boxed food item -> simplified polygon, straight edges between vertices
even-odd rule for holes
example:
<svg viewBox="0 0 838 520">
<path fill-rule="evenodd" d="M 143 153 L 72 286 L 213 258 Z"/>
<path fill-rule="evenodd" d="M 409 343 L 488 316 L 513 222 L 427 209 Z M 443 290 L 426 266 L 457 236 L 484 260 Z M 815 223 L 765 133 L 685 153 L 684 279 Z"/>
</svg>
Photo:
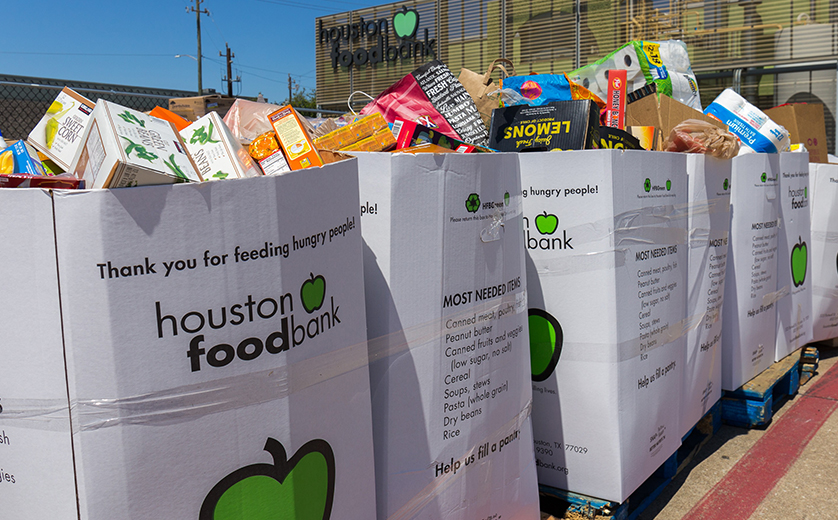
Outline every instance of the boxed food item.
<svg viewBox="0 0 838 520">
<path fill-rule="evenodd" d="M 629 133 L 639 141 L 641 147 L 646 150 L 655 151 L 661 151 L 662 140 L 660 134 L 660 129 L 655 126 L 627 126 L 627 132 Z"/>
<path fill-rule="evenodd" d="M 526 293 L 517 159 L 511 154 L 420 154 L 358 153 L 363 234 L 367 248 L 364 265 L 376 463 L 377 518 L 415 518 L 469 520 L 484 518 L 538 519 L 538 496 L 529 411 L 531 395 L 527 342 Z"/>
<path fill-rule="evenodd" d="M 793 103 L 782 105 L 766 110 L 765 114 L 773 121 L 787 130 L 792 144 L 801 143 L 809 153 L 809 161 L 815 163 L 828 163 L 828 157 L 829 151 L 824 118 L 824 105 L 815 103 Z"/>
<path fill-rule="evenodd" d="M 0 188 L 16 188 L 14 187 L 27 188 L 64 189 L 84 189 L 84 181 L 70 175 L 50 176 L 46 176 L 19 174 L 0 174 Z"/>
<path fill-rule="evenodd" d="M 89 121 L 95 103 L 69 88 L 65 87 L 58 95 L 44 115 L 28 136 L 27 142 L 50 159 L 64 171 L 68 171 L 78 148 L 81 143 L 81 137 Z"/>
<path fill-rule="evenodd" d="M 346 147 L 341 150 L 346 152 L 355 151 L 364 151 L 373 152 L 386 151 L 396 146 L 396 139 L 388 126 L 377 131 L 371 136 Z"/>
<path fill-rule="evenodd" d="M 641 151 L 591 150 L 564 152 L 558 162 L 555 154 L 539 153 L 520 154 L 527 272 L 534 437 L 539 484 L 621 503 L 680 447 L 680 403 L 684 376 L 687 254 L 686 217 L 683 213 L 688 194 L 685 154 Z"/>
<path fill-rule="evenodd" d="M 180 134 L 201 176 L 205 180 L 217 180 L 229 178 L 238 178 L 260 176 L 262 172 L 253 160 L 248 152 L 230 133 L 220 116 L 213 111 L 181 130 Z"/>
<path fill-rule="evenodd" d="M 626 91 L 627 87 L 626 82 L 627 72 L 623 68 L 616 70 L 610 70 L 607 72 L 608 86 L 606 117 L 606 126 L 623 130 L 625 126 Z"/>
<path fill-rule="evenodd" d="M 730 239 L 724 293 L 722 333 L 722 390 L 735 390 L 773 364 L 776 338 L 776 302 L 782 295 L 777 288 L 779 219 L 778 190 L 779 155 L 775 154 L 744 154 L 732 159 Z"/>
<path fill-rule="evenodd" d="M 15 480 L 0 483 L 3 516 L 19 519 L 229 519 L 281 517 L 353 520 L 375 518 L 375 490 L 357 172 L 355 159 L 303 172 L 226 182 L 83 191 L 0 190 L 3 243 L 25 257 L 38 276 L 12 276 L 0 294 L 0 302 L 6 309 L 24 305 L 35 313 L 5 313 L 0 319 L 6 340 L 0 372 L 0 431 L 3 472 Z M 9 273 L 20 267 L 18 254 L 0 257 L 0 266 Z"/>
<path fill-rule="evenodd" d="M 812 308 L 813 296 L 812 273 L 810 257 L 810 249 L 812 242 L 809 193 L 810 187 L 810 171 L 807 153 L 781 153 L 779 159 L 779 177 L 778 181 L 780 229 L 778 239 L 778 266 L 777 287 L 786 293 L 777 302 L 777 334 L 774 361 L 779 361 L 811 341 L 812 337 Z"/>
<path fill-rule="evenodd" d="M 604 149 L 622 149 L 641 150 L 645 149 L 641 144 L 640 140 L 627 131 L 621 130 L 613 127 L 605 126 L 600 126 L 600 141 L 599 148 Z"/>
<path fill-rule="evenodd" d="M 366 139 L 383 130 L 388 129 L 388 125 L 381 114 L 376 112 L 367 116 L 362 117 L 353 122 L 338 128 L 320 137 L 314 139 L 314 144 L 317 149 L 335 150 L 342 150 L 361 141 Z"/>
<path fill-rule="evenodd" d="M 397 118 L 393 125 L 392 134 L 395 138 L 396 143 L 395 145 L 396 149 L 408 148 L 422 144 L 435 144 L 444 148 L 448 148 L 461 153 L 484 152 L 491 152 L 492 150 L 461 141 L 431 128 L 412 121 L 408 121 Z"/>
<path fill-rule="evenodd" d="M 596 104 L 589 100 L 573 100 L 569 101 L 552 102 L 542 106 L 519 105 L 497 109 L 493 111 L 489 143 L 490 148 L 500 151 L 533 151 L 576 150 L 597 148 L 600 142 L 599 131 L 599 111 Z"/>
<path fill-rule="evenodd" d="M 686 154 L 689 182 L 687 284 L 687 331 L 684 388 L 682 395 L 680 436 L 684 437 L 721 397 L 722 315 L 729 248 L 731 161 L 703 154 Z"/>
<path fill-rule="evenodd" d="M 218 112 L 223 118 L 236 101 L 236 98 L 232 98 L 216 94 L 200 96 L 179 98 L 173 98 L 169 100 L 169 105 L 168 110 L 190 121 L 194 121 L 212 111 Z"/>
<path fill-rule="evenodd" d="M 47 173 L 39 159 L 38 152 L 31 145 L 21 139 L 0 152 L 0 173 L 5 174 L 11 174 L 16 173 L 43 176 Z"/>
<path fill-rule="evenodd" d="M 268 117 L 274 130 L 279 145 L 291 170 L 296 170 L 316 166 L 322 166 L 323 162 L 316 149 L 314 144 L 295 110 L 289 104 L 272 113 Z"/>
<path fill-rule="evenodd" d="M 728 126 L 728 130 L 739 138 L 745 150 L 764 153 L 775 153 L 789 150 L 790 142 L 788 131 L 773 121 L 764 113 L 746 100 L 732 89 L 726 88 L 705 110 L 705 114 L 716 118 Z"/>
<path fill-rule="evenodd" d="M 114 188 L 195 181 L 199 183 L 202 179 L 179 134 L 172 123 L 101 99 L 95 106 L 90 121 L 81 137 L 81 143 L 69 171 L 85 181 L 88 188 Z"/>
<path fill-rule="evenodd" d="M 838 239 L 838 206 L 835 202 L 838 198 L 838 164 L 826 164 L 810 163 L 811 202 L 809 207 L 811 219 L 811 263 L 813 334 L 813 341 L 824 341 L 838 338 Z"/>
</svg>

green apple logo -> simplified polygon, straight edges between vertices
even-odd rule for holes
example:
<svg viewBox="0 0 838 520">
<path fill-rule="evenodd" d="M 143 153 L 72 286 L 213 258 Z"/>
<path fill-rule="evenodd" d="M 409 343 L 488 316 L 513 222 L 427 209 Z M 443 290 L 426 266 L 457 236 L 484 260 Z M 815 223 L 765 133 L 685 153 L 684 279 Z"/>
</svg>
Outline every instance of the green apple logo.
<svg viewBox="0 0 838 520">
<path fill-rule="evenodd" d="M 542 309 L 532 308 L 528 311 L 529 334 L 530 338 L 530 352 L 532 380 L 537 382 L 546 380 L 554 371 L 559 359 L 563 343 L 563 332 L 559 322 L 551 315 Z"/>
<path fill-rule="evenodd" d="M 763 172 L 760 179 L 761 179 L 761 182 L 765 183 L 767 179 L 767 174 L 764 172 Z"/>
<path fill-rule="evenodd" d="M 651 180 L 648 178 L 647 177 L 644 183 L 644 189 L 646 192 L 650 192 L 652 186 L 651 184 Z"/>
<path fill-rule="evenodd" d="M 476 213 L 480 206 L 480 200 L 479 195 L 475 193 L 471 193 L 468 197 L 465 203 L 466 208 L 468 212 Z"/>
<path fill-rule="evenodd" d="M 808 198 L 808 187 L 804 187 L 804 198 Z"/>
<path fill-rule="evenodd" d="M 807 268 L 807 246 L 800 236 L 798 243 L 793 246 L 790 259 L 791 265 L 792 280 L 794 287 L 798 287 L 804 284 Z"/>
<path fill-rule="evenodd" d="M 419 20 L 419 16 L 418 12 L 412 9 L 410 10 L 403 6 L 403 11 L 395 14 L 393 18 L 393 26 L 396 36 L 401 39 L 408 38 L 412 38 L 415 34 L 418 27 Z"/>
<path fill-rule="evenodd" d="M 311 313 L 319 309 L 322 305 L 325 298 L 325 290 L 326 284 L 325 279 L 322 275 L 314 276 L 313 273 L 310 273 L 311 278 L 307 280 L 302 284 L 300 292 L 301 300 L 306 311 Z"/>
<path fill-rule="evenodd" d="M 723 190 L 726 191 L 729 189 L 730 184 L 728 179 L 726 178 L 723 183 Z"/>
<path fill-rule="evenodd" d="M 545 210 L 544 214 L 540 214 L 535 217 L 535 223 L 536 227 L 541 234 L 553 234 L 556 230 L 558 226 L 559 220 L 557 216 L 552 214 L 548 214 Z"/>
<path fill-rule="evenodd" d="M 671 180 L 667 180 L 666 183 L 666 190 L 669 191 L 671 190 L 672 185 Z"/>
<path fill-rule="evenodd" d="M 330 516 L 333 504 L 335 483 L 335 463 L 333 451 L 326 441 L 318 439 L 307 442 L 288 461 L 283 444 L 272 438 L 268 438 L 264 448 L 273 456 L 273 464 L 259 463 L 240 468 L 226 476 L 213 487 L 207 495 L 200 509 L 199 520 L 327 520 Z"/>
<path fill-rule="evenodd" d="M 510 200 L 510 196 L 509 192 L 505 192 L 504 197 L 504 205 L 507 206 L 509 205 Z"/>
</svg>

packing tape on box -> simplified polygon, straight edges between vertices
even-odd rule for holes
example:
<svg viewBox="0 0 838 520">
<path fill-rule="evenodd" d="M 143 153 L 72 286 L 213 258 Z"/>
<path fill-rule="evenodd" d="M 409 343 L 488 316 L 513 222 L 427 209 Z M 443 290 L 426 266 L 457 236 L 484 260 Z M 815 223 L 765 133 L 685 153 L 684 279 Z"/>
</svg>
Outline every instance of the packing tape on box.
<svg viewBox="0 0 838 520">
<path fill-rule="evenodd" d="M 812 289 L 813 295 L 838 301 L 838 288 L 818 285 L 814 285 Z"/>
<path fill-rule="evenodd" d="M 669 324 L 664 324 L 649 332 L 618 343 L 568 341 L 565 335 L 560 361 L 565 362 L 605 363 L 612 364 L 625 362 L 667 346 L 685 336 L 691 331 L 699 327 L 704 321 L 707 312 L 703 312 Z M 717 311 L 710 314 L 715 322 L 718 318 Z"/>
<path fill-rule="evenodd" d="M 838 243 L 838 232 L 818 231 L 812 230 L 811 233 L 812 242 L 833 243 Z"/>
<path fill-rule="evenodd" d="M 762 299 L 761 306 L 767 307 L 775 303 L 784 297 L 790 294 L 790 287 L 787 285 L 776 291 L 765 294 Z"/>
<path fill-rule="evenodd" d="M 311 386 L 365 367 L 370 363 L 392 356 L 405 354 L 416 348 L 432 348 L 437 346 L 450 322 L 491 314 L 497 319 L 527 311 L 526 291 L 517 290 L 429 322 L 405 329 L 389 335 L 349 346 L 291 364 L 241 375 L 171 388 L 136 396 L 113 398 L 92 398 L 74 399 L 70 403 L 65 399 L 24 399 L 4 398 L 0 403 L 0 424 L 12 424 L 17 427 L 53 430 L 69 430 L 69 416 L 82 432 L 115 426 L 134 425 L 161 425 L 193 420 L 207 415 L 260 404 L 283 398 Z"/>
<path fill-rule="evenodd" d="M 0 403 L 0 424 L 21 428 L 51 431 L 69 431 L 69 420 L 68 401 L 64 399 L 20 399 L 4 397 Z"/>
<path fill-rule="evenodd" d="M 522 435 L 522 429 L 529 430 L 528 420 L 531 414 L 532 401 L 530 399 L 522 410 L 501 426 L 470 446 L 464 453 L 452 460 L 436 461 L 431 462 L 431 469 L 446 464 L 458 464 L 457 470 L 454 469 L 437 477 L 394 513 L 389 516 L 387 520 L 405 520 L 417 517 L 428 504 L 457 481 L 473 467 L 480 467 L 489 464 L 489 471 L 499 471 L 506 475 L 528 464 L 524 461 L 519 461 L 519 468 L 511 468 L 503 464 L 493 464 L 492 455 L 496 453 L 502 453 L 504 447 L 515 445 L 520 442 Z M 484 470 L 484 477 L 487 481 L 491 480 Z M 526 448 L 531 454 L 531 446 Z"/>
</svg>

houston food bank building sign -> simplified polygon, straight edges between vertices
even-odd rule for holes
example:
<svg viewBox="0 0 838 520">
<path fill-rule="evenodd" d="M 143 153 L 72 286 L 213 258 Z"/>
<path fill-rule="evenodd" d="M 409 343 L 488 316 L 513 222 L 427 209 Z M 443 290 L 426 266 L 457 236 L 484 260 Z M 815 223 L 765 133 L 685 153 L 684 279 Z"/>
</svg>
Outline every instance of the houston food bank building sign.
<svg viewBox="0 0 838 520">
<path fill-rule="evenodd" d="M 322 20 L 318 21 L 319 44 L 330 46 L 330 57 L 333 68 L 365 65 L 410 60 L 417 58 L 436 58 L 436 39 L 429 39 L 429 30 L 424 28 L 424 40 L 415 40 L 419 24 L 419 15 L 417 11 L 404 7 L 391 18 L 382 18 L 367 21 L 361 16 L 357 23 L 334 26 L 324 26 Z M 372 42 L 377 44 L 369 48 L 362 45 Z M 390 25 L 392 25 L 392 46 L 390 36 L 391 36 Z M 355 49 L 350 51 L 350 41 Z"/>
</svg>

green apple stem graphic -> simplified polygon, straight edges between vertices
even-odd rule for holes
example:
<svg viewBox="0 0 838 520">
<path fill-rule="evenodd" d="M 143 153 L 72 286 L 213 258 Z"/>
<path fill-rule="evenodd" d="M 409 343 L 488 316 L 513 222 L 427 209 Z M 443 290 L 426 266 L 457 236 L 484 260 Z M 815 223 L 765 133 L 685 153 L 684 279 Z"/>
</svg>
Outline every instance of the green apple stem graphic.
<svg viewBox="0 0 838 520">
<path fill-rule="evenodd" d="M 301 299 L 303 306 L 309 314 L 321 308 L 325 298 L 326 283 L 325 278 L 321 275 L 316 276 L 312 273 L 310 273 L 311 278 L 303 283 L 300 290 Z"/>
<path fill-rule="evenodd" d="M 243 467 L 231 473 L 218 482 L 207 495 L 200 509 L 199 520 L 329 520 L 333 506 L 335 482 L 335 457 L 330 445 L 322 439 L 316 439 L 306 443 L 288 460 L 283 444 L 272 438 L 268 438 L 264 448 L 273 457 L 273 464 L 260 463 Z"/>
</svg>

